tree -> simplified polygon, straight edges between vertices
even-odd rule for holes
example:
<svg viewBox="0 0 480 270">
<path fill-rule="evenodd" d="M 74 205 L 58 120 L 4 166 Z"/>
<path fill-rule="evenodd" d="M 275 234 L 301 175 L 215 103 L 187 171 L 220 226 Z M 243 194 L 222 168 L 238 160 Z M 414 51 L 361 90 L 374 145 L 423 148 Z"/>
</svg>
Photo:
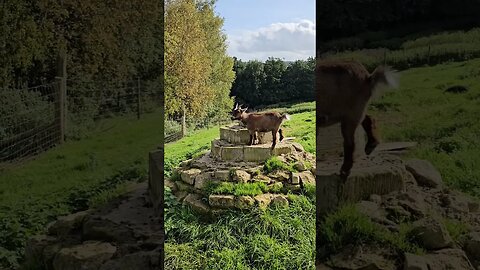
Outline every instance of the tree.
<svg viewBox="0 0 480 270">
<path fill-rule="evenodd" d="M 225 117 L 225 113 L 231 109 L 233 105 L 233 100 L 229 95 L 230 88 L 235 77 L 235 73 L 233 71 L 233 59 L 226 54 L 226 36 L 222 31 L 223 19 L 214 14 L 214 5 L 215 1 L 208 1 L 198 4 L 202 26 L 206 36 L 208 37 L 206 45 L 207 50 L 209 53 L 211 61 L 210 63 L 211 71 L 209 78 L 208 85 L 214 93 L 214 98 L 211 103 L 207 105 L 207 114 L 206 118 L 207 122 L 211 120 L 219 120 Z"/>
<path fill-rule="evenodd" d="M 209 104 L 213 99 L 215 95 L 213 87 L 209 87 L 210 74 L 212 69 L 211 64 L 212 59 L 207 49 L 207 39 L 203 30 L 200 15 L 194 2 L 190 0 L 178 0 L 167 2 L 165 20 L 165 109 L 166 115 L 172 115 L 178 113 L 182 114 L 182 133 L 186 135 L 186 116 L 200 117 L 206 113 L 206 108 L 205 104 Z"/>
</svg>

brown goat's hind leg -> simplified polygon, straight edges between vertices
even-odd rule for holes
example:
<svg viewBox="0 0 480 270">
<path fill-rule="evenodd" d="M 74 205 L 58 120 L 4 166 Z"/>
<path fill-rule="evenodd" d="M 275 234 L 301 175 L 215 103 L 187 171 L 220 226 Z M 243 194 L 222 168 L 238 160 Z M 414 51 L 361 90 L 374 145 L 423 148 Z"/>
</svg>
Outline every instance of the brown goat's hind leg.
<svg viewBox="0 0 480 270">
<path fill-rule="evenodd" d="M 276 131 L 272 131 L 272 142 L 271 151 L 273 151 L 275 147 L 277 138 L 276 136 L 277 132 Z"/>
<path fill-rule="evenodd" d="M 344 160 L 340 171 L 340 175 L 344 180 L 348 177 L 353 166 L 353 157 L 355 146 L 354 135 L 356 124 L 351 122 L 341 121 L 341 128 L 342 134 L 344 141 Z"/>
<path fill-rule="evenodd" d="M 283 134 L 282 129 L 279 129 L 278 132 L 280 136 L 279 141 L 281 142 L 284 138 Z"/>
<path fill-rule="evenodd" d="M 370 155 L 380 142 L 380 140 L 376 126 L 376 120 L 369 115 L 365 115 L 365 117 L 362 122 L 362 126 L 366 133 L 368 138 L 367 143 L 365 147 L 365 154 Z"/>
</svg>

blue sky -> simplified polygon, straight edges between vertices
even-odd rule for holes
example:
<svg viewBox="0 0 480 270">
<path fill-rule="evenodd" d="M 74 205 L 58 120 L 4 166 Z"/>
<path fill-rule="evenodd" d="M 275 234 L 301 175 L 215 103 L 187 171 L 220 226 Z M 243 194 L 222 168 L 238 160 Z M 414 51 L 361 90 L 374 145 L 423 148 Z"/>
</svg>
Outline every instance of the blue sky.
<svg viewBox="0 0 480 270">
<path fill-rule="evenodd" d="M 224 30 L 227 35 L 228 49 L 229 55 L 234 56 L 243 60 L 250 60 L 255 59 L 263 61 L 270 56 L 282 58 L 288 61 L 300 59 L 305 59 L 315 54 L 315 0 L 218 0 L 215 9 L 218 15 L 224 18 Z"/>
</svg>

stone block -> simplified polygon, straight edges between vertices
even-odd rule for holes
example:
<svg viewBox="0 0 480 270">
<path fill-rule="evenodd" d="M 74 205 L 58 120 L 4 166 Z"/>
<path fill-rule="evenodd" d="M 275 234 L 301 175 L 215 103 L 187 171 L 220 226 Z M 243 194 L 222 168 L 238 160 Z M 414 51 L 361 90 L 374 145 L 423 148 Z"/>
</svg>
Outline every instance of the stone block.
<svg viewBox="0 0 480 270">
<path fill-rule="evenodd" d="M 241 209 L 247 209 L 251 207 L 255 204 L 255 200 L 252 197 L 248 196 L 240 196 L 235 198 L 235 207 Z"/>
<path fill-rule="evenodd" d="M 230 173 L 230 171 L 228 170 L 218 170 L 214 172 L 214 175 L 215 179 L 219 179 L 218 180 L 227 182 L 231 180 Z"/>
<path fill-rule="evenodd" d="M 189 206 L 195 211 L 202 214 L 209 214 L 211 209 L 209 205 L 202 201 L 202 196 L 198 194 L 188 194 L 183 201 L 183 204 Z"/>
<path fill-rule="evenodd" d="M 235 205 L 235 197 L 232 195 L 210 195 L 209 198 L 209 205 L 213 207 L 224 208 L 233 208 Z"/>
<path fill-rule="evenodd" d="M 209 181 L 211 181 L 213 177 L 213 173 L 211 172 L 202 172 L 195 177 L 195 182 L 194 187 L 197 189 L 202 189 L 206 186 Z"/>
<path fill-rule="evenodd" d="M 193 169 L 186 170 L 181 172 L 181 177 L 182 181 L 188 184 L 193 185 L 194 185 L 195 179 L 201 172 L 201 170 L 200 169 L 192 168 Z"/>
<path fill-rule="evenodd" d="M 111 244 L 107 243 L 91 241 L 83 244 L 67 248 L 62 248 L 57 254 L 54 259 L 53 264 L 53 270 L 69 270 L 92 269 L 98 269 L 106 261 L 112 258 L 116 252 L 117 248 Z"/>
</svg>

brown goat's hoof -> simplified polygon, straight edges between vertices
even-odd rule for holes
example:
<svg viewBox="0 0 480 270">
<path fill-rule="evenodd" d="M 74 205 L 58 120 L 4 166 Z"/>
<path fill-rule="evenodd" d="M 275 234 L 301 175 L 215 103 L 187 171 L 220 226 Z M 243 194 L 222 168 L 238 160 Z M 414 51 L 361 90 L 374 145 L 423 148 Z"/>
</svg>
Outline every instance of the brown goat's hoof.
<svg viewBox="0 0 480 270">
<path fill-rule="evenodd" d="M 350 171 L 346 171 L 342 169 L 341 171 L 340 169 L 340 177 L 343 181 L 344 183 L 347 180 L 349 175 L 350 175 Z"/>
</svg>

